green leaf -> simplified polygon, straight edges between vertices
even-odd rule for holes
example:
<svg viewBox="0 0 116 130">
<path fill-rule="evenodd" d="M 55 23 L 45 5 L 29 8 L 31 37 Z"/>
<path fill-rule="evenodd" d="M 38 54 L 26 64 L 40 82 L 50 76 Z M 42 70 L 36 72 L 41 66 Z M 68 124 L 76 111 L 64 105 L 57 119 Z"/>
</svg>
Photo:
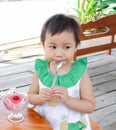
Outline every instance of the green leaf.
<svg viewBox="0 0 116 130">
<path fill-rule="evenodd" d="M 102 0 L 101 4 L 102 3 L 110 4 L 115 3 L 116 5 L 116 0 Z"/>
<path fill-rule="evenodd" d="M 100 4 L 99 6 L 98 4 L 98 9 L 101 10 L 109 7 L 109 5 L 107 4 Z"/>
<path fill-rule="evenodd" d="M 112 8 L 114 9 L 115 10 L 116 10 L 116 6 Z"/>
<path fill-rule="evenodd" d="M 80 18 L 81 19 L 81 23 L 86 23 L 92 20 L 98 19 L 104 16 L 106 16 L 110 14 L 115 14 L 116 12 L 116 0 L 85 0 L 85 3 L 83 9 L 82 8 L 80 12 L 81 4 L 80 5 L 81 1 L 82 0 L 77 0 L 77 6 L 74 10 L 74 7 L 73 9 Z M 114 3 L 113 6 L 112 5 L 110 9 L 110 4 L 111 4 Z M 107 9 L 107 15 L 105 10 L 105 9 Z"/>
<path fill-rule="evenodd" d="M 78 10 L 80 7 L 80 0 L 78 0 L 77 4 Z"/>
</svg>

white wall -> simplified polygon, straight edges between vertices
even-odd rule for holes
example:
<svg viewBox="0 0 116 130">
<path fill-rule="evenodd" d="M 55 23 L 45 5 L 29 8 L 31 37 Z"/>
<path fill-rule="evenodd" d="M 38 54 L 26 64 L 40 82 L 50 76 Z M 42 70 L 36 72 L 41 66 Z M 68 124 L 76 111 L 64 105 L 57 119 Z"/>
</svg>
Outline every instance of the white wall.
<svg viewBox="0 0 116 130">
<path fill-rule="evenodd" d="M 26 38 L 32 37 L 39 36 L 41 28 L 41 27 L 47 18 L 54 14 L 59 13 L 67 13 L 67 0 L 35 0 L 33 1 L 26 1 L 8 2 L 0 2 L 0 44 L 1 44 L 14 41 L 16 40 L 20 40 Z"/>
</svg>

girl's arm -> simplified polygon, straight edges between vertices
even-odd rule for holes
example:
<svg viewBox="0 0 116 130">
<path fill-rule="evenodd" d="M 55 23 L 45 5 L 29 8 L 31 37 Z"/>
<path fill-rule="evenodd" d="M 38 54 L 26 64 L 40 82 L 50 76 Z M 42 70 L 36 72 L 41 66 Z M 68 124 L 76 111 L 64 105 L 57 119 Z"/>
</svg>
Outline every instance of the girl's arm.
<svg viewBox="0 0 116 130">
<path fill-rule="evenodd" d="M 68 102 L 65 104 L 72 109 L 73 109 L 80 112 L 89 113 L 93 112 L 95 108 L 95 99 L 93 90 L 91 81 L 87 72 L 86 71 L 82 78 L 80 84 L 80 99 L 76 98 L 74 98 L 68 97 Z"/>
<path fill-rule="evenodd" d="M 36 73 L 36 71 L 33 76 L 32 82 L 28 92 L 28 98 L 30 103 L 34 105 L 40 105 L 44 103 L 48 100 L 50 99 L 50 90 L 48 88 L 44 88 L 40 90 L 42 91 L 39 91 L 39 86 L 38 77 Z"/>
</svg>

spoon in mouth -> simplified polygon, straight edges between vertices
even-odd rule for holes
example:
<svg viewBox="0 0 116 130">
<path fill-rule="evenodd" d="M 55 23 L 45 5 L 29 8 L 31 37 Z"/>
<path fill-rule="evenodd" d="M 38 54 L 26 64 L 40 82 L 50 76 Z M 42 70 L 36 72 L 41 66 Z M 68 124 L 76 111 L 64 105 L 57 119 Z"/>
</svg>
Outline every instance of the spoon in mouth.
<svg viewBox="0 0 116 130">
<path fill-rule="evenodd" d="M 56 70 L 57 72 L 59 68 L 60 69 L 62 66 L 63 61 L 56 61 Z"/>
<path fill-rule="evenodd" d="M 53 80 L 52 85 L 53 87 L 55 85 L 57 77 L 58 71 L 62 66 L 63 62 L 64 61 L 56 61 L 56 69 Z"/>
</svg>

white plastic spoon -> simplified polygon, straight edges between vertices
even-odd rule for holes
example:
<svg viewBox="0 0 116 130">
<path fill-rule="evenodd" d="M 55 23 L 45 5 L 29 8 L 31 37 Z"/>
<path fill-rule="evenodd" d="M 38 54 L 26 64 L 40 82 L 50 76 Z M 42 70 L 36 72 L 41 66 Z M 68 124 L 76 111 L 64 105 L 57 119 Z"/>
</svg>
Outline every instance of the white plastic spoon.
<svg viewBox="0 0 116 130">
<path fill-rule="evenodd" d="M 56 61 L 56 71 L 55 72 L 53 81 L 52 86 L 54 86 L 56 82 L 58 71 L 62 66 L 62 63 L 64 62 L 60 61 Z"/>
</svg>

